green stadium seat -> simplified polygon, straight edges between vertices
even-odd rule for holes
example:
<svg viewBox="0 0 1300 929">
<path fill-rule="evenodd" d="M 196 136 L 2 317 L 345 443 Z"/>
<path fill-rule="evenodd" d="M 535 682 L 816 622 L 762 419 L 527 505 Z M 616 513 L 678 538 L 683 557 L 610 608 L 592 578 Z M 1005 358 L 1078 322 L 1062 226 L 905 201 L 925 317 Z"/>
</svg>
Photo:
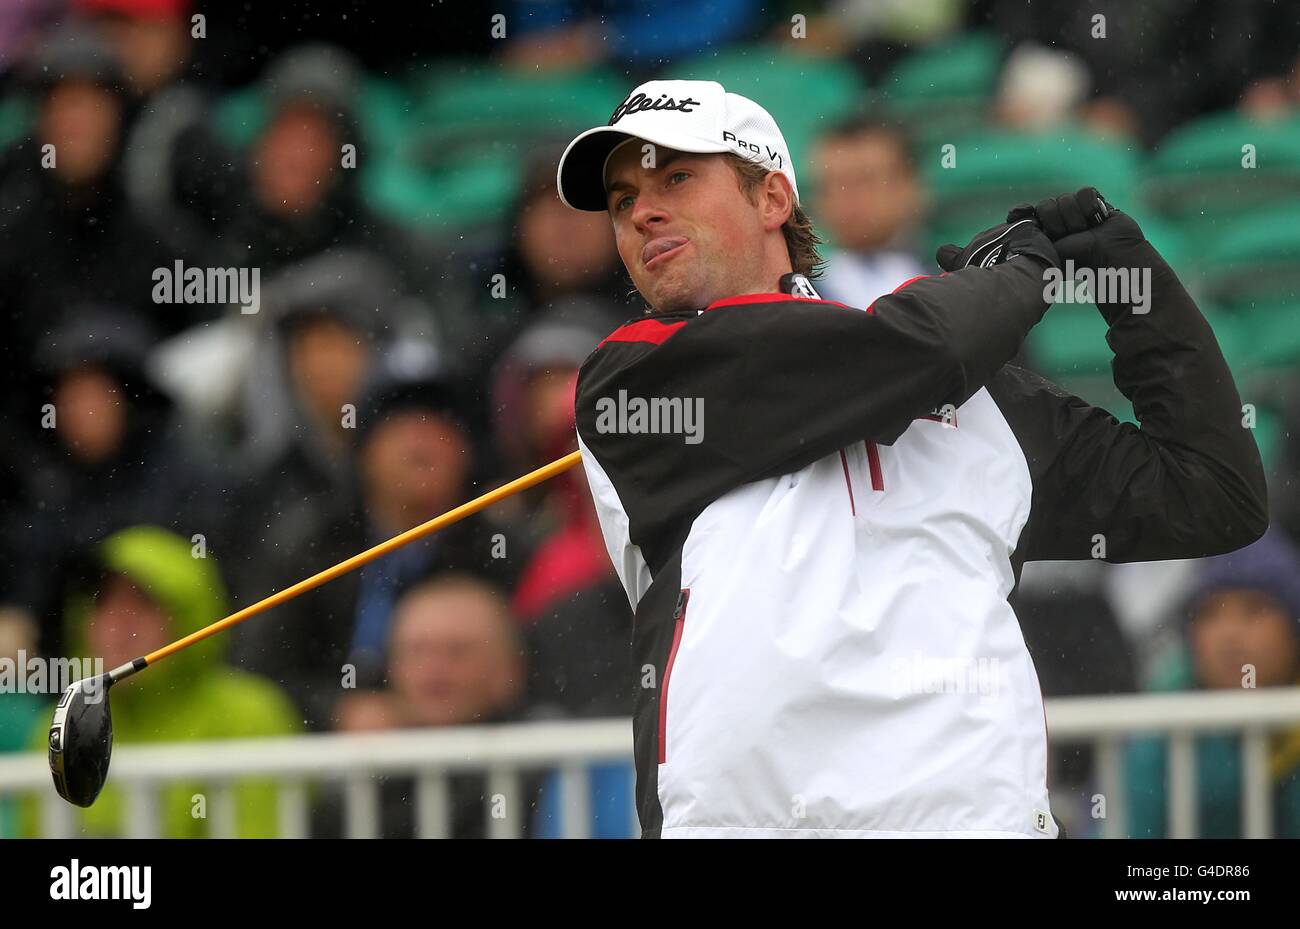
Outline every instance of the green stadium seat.
<svg viewBox="0 0 1300 929">
<path fill-rule="evenodd" d="M 524 74 L 482 62 L 452 61 L 424 64 L 409 81 L 403 95 L 386 98 L 381 87 L 374 94 L 381 107 L 379 125 L 390 127 L 392 143 L 365 182 L 366 194 L 379 209 L 399 219 L 436 229 L 480 229 L 500 219 L 516 195 L 525 146 L 534 140 L 563 139 L 591 126 L 605 123 L 624 89 L 612 72 L 598 71 L 548 75 Z"/>
<path fill-rule="evenodd" d="M 1010 207 L 1019 202 L 1032 202 L 1093 184 L 1117 205 L 1130 202 L 1137 175 L 1137 154 L 1131 148 L 1090 138 L 1080 130 L 1071 128 L 1047 134 L 1027 134 L 990 130 L 955 139 L 955 167 L 944 167 L 939 150 L 925 156 L 921 166 L 933 195 L 933 206 L 929 223 L 928 252 L 944 242 L 966 243 L 974 234 L 1002 220 Z"/>
<path fill-rule="evenodd" d="M 817 137 L 837 122 L 862 108 L 869 95 L 856 71 L 843 60 L 815 58 L 774 46 L 755 46 L 745 49 L 706 54 L 674 65 L 663 78 L 718 81 L 729 91 L 754 99 L 770 112 L 781 129 L 796 165 L 801 168 L 806 165 Z M 806 200 L 812 190 L 800 190 Z"/>
<path fill-rule="evenodd" d="M 1004 49 L 1001 41 L 991 34 L 976 31 L 916 51 L 896 64 L 879 89 L 885 105 L 910 125 L 918 143 L 925 146 L 953 140 L 978 129 L 986 120 L 989 101 L 995 93 Z"/>
<path fill-rule="evenodd" d="M 380 211 L 398 220 L 431 229 L 456 229 L 462 232 L 471 232 L 501 219 L 513 198 L 519 183 L 520 158 L 516 149 L 499 148 L 494 151 L 484 148 L 475 158 L 429 170 L 395 159 L 386 159 L 363 176 L 363 189 L 368 200 Z"/>
<path fill-rule="evenodd" d="M 1265 469 L 1270 468 L 1279 461 L 1285 436 L 1282 417 L 1273 408 L 1260 406 L 1257 410 L 1255 427 L 1253 431 Z"/>
<path fill-rule="evenodd" d="M 32 115 L 29 101 L 21 96 L 14 95 L 0 99 L 0 149 L 6 148 L 24 138 L 30 131 Z"/>
<path fill-rule="evenodd" d="M 1139 199 L 1130 210 L 1123 202 L 1114 204 L 1131 215 L 1140 227 L 1145 237 L 1160 254 L 1186 285 L 1194 279 L 1196 268 L 1192 260 L 1192 253 L 1183 230 L 1179 227 L 1145 210 Z"/>
<path fill-rule="evenodd" d="M 518 187 L 520 131 L 506 132 L 498 125 L 494 131 L 480 131 L 477 125 L 457 124 L 473 138 L 455 135 L 450 128 L 455 119 L 434 125 L 427 120 L 428 100 L 419 101 L 408 86 L 393 80 L 367 75 L 360 89 L 357 111 L 364 138 L 357 153 L 363 193 L 375 208 L 394 219 L 430 228 L 482 226 L 499 219 Z M 221 136 L 236 146 L 250 145 L 267 119 L 266 101 L 256 86 L 225 97 L 214 116 Z"/>
<path fill-rule="evenodd" d="M 1205 314 L 1219 335 L 1225 354 L 1234 372 L 1259 370 L 1285 372 L 1300 372 L 1300 300 L 1278 303 L 1243 303 L 1226 308 L 1205 308 Z M 1232 336 L 1227 340 L 1221 335 L 1220 329 L 1232 327 Z"/>
<path fill-rule="evenodd" d="M 1090 303 L 1057 303 L 1050 308 L 1043 318 L 1031 331 L 1027 340 L 1029 355 L 1036 369 L 1049 379 L 1070 378 L 1109 377 L 1112 353 L 1106 341 L 1107 324 L 1095 306 Z"/>
<path fill-rule="evenodd" d="M 417 104 L 422 140 L 421 149 L 425 163 L 453 163 L 475 156 L 483 147 L 503 142 L 518 142 L 530 137 L 546 135 L 569 135 L 606 121 L 626 90 L 613 72 L 601 71 L 554 74 L 523 74 L 504 68 L 480 64 L 474 67 L 438 68 L 414 80 L 412 92 Z"/>
<path fill-rule="evenodd" d="M 1223 236 L 1223 227 L 1248 211 L 1285 199 L 1300 198 L 1300 117 L 1270 122 L 1253 121 L 1234 111 L 1205 116 L 1172 132 L 1145 165 L 1141 196 L 1151 210 L 1182 226 L 1197 247 L 1206 247 Z M 1243 146 L 1253 144 L 1256 168 L 1243 168 Z"/>
<path fill-rule="evenodd" d="M 265 101 L 257 86 L 250 86 L 224 96 L 214 108 L 213 121 L 216 132 L 225 143 L 243 149 L 251 144 L 266 121 L 266 108 Z"/>
<path fill-rule="evenodd" d="M 386 151 L 402 144 L 416 121 L 416 114 L 404 87 L 398 82 L 368 75 L 362 83 L 357 104 L 357 114 L 368 146 Z M 253 85 L 223 97 L 214 110 L 214 122 L 219 134 L 227 143 L 244 148 L 253 142 L 268 118 L 266 100 L 259 85 Z M 358 164 L 367 153 L 364 149 L 359 153 Z"/>
<path fill-rule="evenodd" d="M 1300 199 L 1242 214 L 1224 227 L 1222 236 L 1211 246 L 1205 248 L 1198 263 L 1198 290 L 1207 300 L 1225 308 L 1256 304 L 1285 305 L 1289 303 L 1300 305 Z"/>
<path fill-rule="evenodd" d="M 1068 378 L 1110 377 L 1113 354 L 1106 340 L 1107 324 L 1094 303 L 1055 303 L 1030 333 L 1027 342 L 1033 361 L 1046 376 Z M 1289 362 L 1300 349 L 1300 308 L 1262 308 L 1258 318 L 1204 306 L 1203 313 L 1212 328 L 1229 365 L 1235 373 Z M 1272 328 L 1293 327 L 1285 335 L 1273 334 L 1268 347 L 1261 347 L 1260 341 Z"/>
<path fill-rule="evenodd" d="M 413 101 L 404 85 L 397 81 L 367 76 L 360 93 L 359 110 L 369 146 L 372 150 L 397 151 L 412 134 L 419 120 Z"/>
<path fill-rule="evenodd" d="M 1258 366 L 1258 355 L 1251 350 L 1251 332 L 1246 320 L 1237 314 L 1225 312 L 1211 305 L 1201 305 L 1200 309 L 1213 330 L 1217 341 L 1230 368 L 1236 377 L 1240 377 Z"/>
</svg>

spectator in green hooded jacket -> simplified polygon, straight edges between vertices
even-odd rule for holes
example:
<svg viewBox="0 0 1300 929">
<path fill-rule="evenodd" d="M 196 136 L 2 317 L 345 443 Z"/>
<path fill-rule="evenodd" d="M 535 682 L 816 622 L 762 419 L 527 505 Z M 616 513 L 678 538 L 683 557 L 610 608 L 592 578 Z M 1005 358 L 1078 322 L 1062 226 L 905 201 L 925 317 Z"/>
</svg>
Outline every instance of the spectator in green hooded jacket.
<svg viewBox="0 0 1300 929">
<path fill-rule="evenodd" d="M 71 654 L 103 657 L 104 668 L 112 668 L 210 624 L 228 613 L 226 594 L 215 562 L 181 537 L 158 527 L 137 526 L 114 533 L 99 546 L 100 573 L 92 594 L 73 594 L 65 614 L 65 638 Z M 225 637 L 217 636 L 179 652 L 112 689 L 112 706 L 115 746 L 289 735 L 302 729 L 292 702 L 272 683 L 224 663 Z M 183 838 L 208 836 L 214 804 L 213 785 L 196 782 L 166 784 L 158 793 L 158 819 L 161 836 Z M 276 789 L 271 781 L 238 781 L 233 788 L 235 834 L 239 837 L 273 837 L 277 832 Z M 117 836 L 127 831 L 125 793 L 110 779 L 93 807 L 75 812 L 75 829 L 85 836 Z M 31 737 L 31 746 L 45 748 L 48 720 L 43 718 Z M 25 809 L 27 832 L 38 833 L 38 802 Z"/>
<path fill-rule="evenodd" d="M 1148 689 L 1164 691 L 1187 690 L 1220 691 L 1300 685 L 1300 552 L 1284 534 L 1274 528 L 1258 541 L 1238 551 L 1204 560 L 1187 602 L 1185 646 L 1169 656 Z M 1241 738 L 1236 732 L 1199 735 L 1194 741 L 1198 834 L 1205 838 L 1239 838 L 1243 836 Z M 1131 745 L 1126 756 L 1130 836 L 1137 838 L 1167 837 L 1168 747 L 1164 738 L 1138 740 Z M 1272 789 L 1273 835 L 1284 838 L 1300 838 L 1300 727 L 1276 731 L 1270 739 L 1269 780 Z"/>
</svg>

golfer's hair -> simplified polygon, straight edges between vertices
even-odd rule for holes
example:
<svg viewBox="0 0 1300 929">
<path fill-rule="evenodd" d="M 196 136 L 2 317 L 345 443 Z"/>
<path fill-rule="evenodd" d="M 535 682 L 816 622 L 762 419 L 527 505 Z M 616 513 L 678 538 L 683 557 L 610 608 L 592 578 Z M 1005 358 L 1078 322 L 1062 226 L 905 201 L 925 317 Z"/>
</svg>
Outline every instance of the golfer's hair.
<svg viewBox="0 0 1300 929">
<path fill-rule="evenodd" d="M 823 260 L 817 249 L 822 241 L 815 231 L 811 219 L 797 202 L 782 229 L 793 271 L 811 278 L 820 276 Z M 728 152 L 724 156 L 736 172 L 743 193 L 753 201 L 755 188 L 772 172 L 767 167 L 736 154 Z"/>
</svg>

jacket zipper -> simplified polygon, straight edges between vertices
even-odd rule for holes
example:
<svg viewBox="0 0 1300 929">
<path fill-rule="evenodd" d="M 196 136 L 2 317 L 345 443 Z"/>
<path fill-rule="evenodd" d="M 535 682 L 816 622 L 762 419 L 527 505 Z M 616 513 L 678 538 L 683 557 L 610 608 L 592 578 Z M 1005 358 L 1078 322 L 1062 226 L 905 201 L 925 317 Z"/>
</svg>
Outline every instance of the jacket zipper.
<svg viewBox="0 0 1300 929">
<path fill-rule="evenodd" d="M 660 696 L 658 734 L 659 754 L 658 763 L 663 764 L 666 760 L 666 733 L 668 693 L 670 680 L 683 633 L 686 610 L 690 594 L 690 589 L 681 589 L 673 617 L 674 625 L 672 644 L 665 665 Z"/>
</svg>

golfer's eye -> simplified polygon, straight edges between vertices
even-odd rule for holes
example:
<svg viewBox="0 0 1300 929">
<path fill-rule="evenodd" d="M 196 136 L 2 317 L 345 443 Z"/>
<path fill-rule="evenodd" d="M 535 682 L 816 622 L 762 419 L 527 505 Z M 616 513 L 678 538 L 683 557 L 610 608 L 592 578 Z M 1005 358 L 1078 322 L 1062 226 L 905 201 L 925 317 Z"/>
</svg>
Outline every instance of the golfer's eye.
<svg viewBox="0 0 1300 929">
<path fill-rule="evenodd" d="M 614 208 L 616 212 L 622 212 L 631 205 L 634 199 L 631 195 L 625 195 L 615 200 Z"/>
<path fill-rule="evenodd" d="M 685 179 L 690 176 L 688 172 L 678 170 L 680 171 L 673 172 L 669 177 L 668 182 L 670 186 L 679 183 L 679 179 Z"/>
</svg>

